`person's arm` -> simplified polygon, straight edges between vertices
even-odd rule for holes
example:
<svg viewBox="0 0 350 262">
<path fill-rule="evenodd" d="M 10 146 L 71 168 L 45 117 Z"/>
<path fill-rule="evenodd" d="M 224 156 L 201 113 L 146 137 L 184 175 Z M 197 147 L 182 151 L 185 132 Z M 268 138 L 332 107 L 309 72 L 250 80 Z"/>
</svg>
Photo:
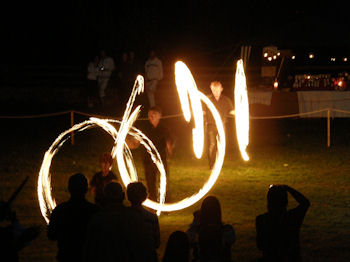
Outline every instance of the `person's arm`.
<svg viewBox="0 0 350 262">
<path fill-rule="evenodd" d="M 310 201 L 302 194 L 296 190 L 292 188 L 287 185 L 283 185 L 283 186 L 287 192 L 289 192 L 293 197 L 299 204 L 301 206 L 305 207 L 307 209 L 310 205 Z"/>
</svg>

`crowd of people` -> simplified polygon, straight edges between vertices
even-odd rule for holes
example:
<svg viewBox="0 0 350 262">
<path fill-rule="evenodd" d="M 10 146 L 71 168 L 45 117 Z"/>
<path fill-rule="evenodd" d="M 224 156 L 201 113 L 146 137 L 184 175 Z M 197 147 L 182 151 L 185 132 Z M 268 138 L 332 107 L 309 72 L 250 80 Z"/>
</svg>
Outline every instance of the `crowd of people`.
<svg viewBox="0 0 350 262">
<path fill-rule="evenodd" d="M 86 75 L 87 81 L 86 87 L 87 105 L 90 108 L 97 107 L 104 108 L 106 103 L 108 90 L 113 89 L 117 90 L 118 101 L 114 102 L 124 105 L 127 102 L 137 75 L 142 74 L 145 79 L 145 86 L 148 102 L 148 106 L 152 107 L 156 105 L 155 96 L 159 81 L 163 79 L 163 65 L 161 60 L 157 56 L 155 50 L 150 50 L 148 58 L 143 63 L 138 58 L 133 50 L 122 53 L 120 59 L 116 59 L 107 54 L 105 50 L 101 50 L 99 55 L 94 56 L 88 64 L 86 69 L 87 73 Z M 112 81 L 113 77 L 116 81 Z"/>
<path fill-rule="evenodd" d="M 176 230 L 170 234 L 166 244 L 164 253 L 160 256 L 158 250 L 161 244 L 161 230 L 156 212 L 142 205 L 145 200 L 151 197 L 148 192 L 149 180 L 146 185 L 139 181 L 129 183 L 124 190 L 117 176 L 111 170 L 113 160 L 111 154 L 106 152 L 100 155 L 100 170 L 89 181 L 85 175 L 78 173 L 71 176 L 68 181 L 68 191 L 71 197 L 66 201 L 57 205 L 52 211 L 47 229 L 47 238 L 57 242 L 58 251 L 56 257 L 57 261 L 118 261 L 209 262 L 232 262 L 232 248 L 237 240 L 235 230 L 232 224 L 223 222 L 220 200 L 214 195 L 209 195 L 203 199 L 200 209 L 193 212 L 193 220 L 184 231 Z M 309 200 L 301 193 L 287 185 L 270 185 L 267 194 L 267 212 L 256 217 L 256 244 L 262 255 L 257 261 L 267 262 L 296 261 L 302 261 L 300 249 L 300 230 L 305 216 L 310 204 Z M 38 227 L 25 228 L 20 225 L 15 215 L 4 202 L 0 204 L 0 221 L 10 220 L 10 225 L 6 227 L 0 227 L 0 245 L 2 254 L 9 257 L 9 261 L 18 261 L 18 251 L 28 244 L 39 235 L 40 231 Z M 288 195 L 292 196 L 298 204 L 295 208 L 287 209 L 288 203 Z M 86 193 L 91 193 L 94 197 L 94 203 L 87 201 Z M 157 201 L 156 195 L 153 200 Z"/>
<path fill-rule="evenodd" d="M 222 217 L 221 205 L 219 199 L 213 195 L 207 196 L 202 202 L 200 209 L 194 212 L 193 222 L 189 225 L 186 231 L 176 230 L 170 234 L 162 258 L 158 254 L 161 230 L 156 212 L 141 205 L 148 198 L 147 187 L 141 182 L 132 182 L 127 186 L 125 192 L 117 179 L 113 179 L 106 183 L 100 185 L 104 190 L 97 203 L 90 203 L 84 198 L 89 189 L 89 182 L 83 174 L 78 173 L 71 176 L 68 182 L 68 188 L 71 196 L 68 201 L 60 204 L 54 209 L 50 217 L 47 234 L 49 239 L 57 241 L 58 248 L 57 261 L 154 261 L 173 262 L 232 261 L 232 247 L 237 240 L 234 227 L 230 224 L 224 223 Z M 267 212 L 256 217 L 257 246 L 262 252 L 262 258 L 258 261 L 301 261 L 299 234 L 303 220 L 310 204 L 307 198 L 296 190 L 286 185 L 271 185 L 267 194 Z M 287 211 L 288 193 L 298 202 L 298 206 Z M 90 180 L 90 189 L 96 184 Z M 95 190 L 95 195 L 99 192 Z"/>
</svg>

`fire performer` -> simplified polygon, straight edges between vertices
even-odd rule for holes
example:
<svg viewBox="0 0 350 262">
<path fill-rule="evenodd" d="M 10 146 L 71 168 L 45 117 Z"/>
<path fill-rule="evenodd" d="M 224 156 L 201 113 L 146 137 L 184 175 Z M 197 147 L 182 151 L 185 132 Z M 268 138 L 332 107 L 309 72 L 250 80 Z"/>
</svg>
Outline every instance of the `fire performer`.
<svg viewBox="0 0 350 262">
<path fill-rule="evenodd" d="M 148 121 L 145 126 L 139 127 L 142 131 L 153 143 L 157 149 L 159 153 L 163 163 L 166 172 L 167 178 L 167 196 L 169 199 L 169 173 L 167 161 L 168 155 L 171 156 L 173 151 L 174 143 L 174 139 L 169 130 L 161 121 L 162 113 L 161 108 L 154 106 L 148 110 Z M 144 166 L 146 182 L 149 194 L 149 198 L 154 201 L 157 201 L 157 189 L 156 185 L 159 172 L 156 166 L 153 162 L 149 154 L 144 149 L 143 156 L 143 166 Z M 134 139 L 128 139 L 128 144 L 130 149 L 137 148 L 140 144 L 138 140 Z"/>
<path fill-rule="evenodd" d="M 210 87 L 212 94 L 208 95 L 209 98 L 212 102 L 219 112 L 224 126 L 225 127 L 227 120 L 227 116 L 231 115 L 235 115 L 235 111 L 232 103 L 230 99 L 226 96 L 222 94 L 223 88 L 222 83 L 218 81 L 214 81 L 210 83 Z M 206 116 L 206 130 L 208 142 L 208 154 L 209 168 L 212 169 L 215 162 L 217 147 L 216 141 L 217 134 L 217 130 L 214 119 L 208 109 L 207 107 L 204 112 Z"/>
</svg>

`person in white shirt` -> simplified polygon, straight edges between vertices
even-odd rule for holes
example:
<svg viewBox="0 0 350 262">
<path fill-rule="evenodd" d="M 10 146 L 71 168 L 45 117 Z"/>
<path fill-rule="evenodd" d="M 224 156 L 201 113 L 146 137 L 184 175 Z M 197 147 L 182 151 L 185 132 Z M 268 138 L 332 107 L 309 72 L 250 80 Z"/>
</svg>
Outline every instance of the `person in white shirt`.
<svg viewBox="0 0 350 262">
<path fill-rule="evenodd" d="M 106 95 L 106 91 L 112 72 L 115 68 L 114 58 L 107 56 L 105 50 L 101 50 L 100 54 L 99 71 L 98 83 L 99 89 L 99 93 L 101 104 L 103 107 L 104 105 L 104 100 Z"/>
<path fill-rule="evenodd" d="M 156 55 L 155 51 L 151 49 L 149 59 L 146 61 L 145 66 L 145 83 L 146 93 L 148 98 L 149 104 L 150 107 L 154 107 L 156 105 L 155 102 L 155 94 L 158 84 L 158 83 L 163 77 L 163 69 L 162 62 Z"/>
</svg>

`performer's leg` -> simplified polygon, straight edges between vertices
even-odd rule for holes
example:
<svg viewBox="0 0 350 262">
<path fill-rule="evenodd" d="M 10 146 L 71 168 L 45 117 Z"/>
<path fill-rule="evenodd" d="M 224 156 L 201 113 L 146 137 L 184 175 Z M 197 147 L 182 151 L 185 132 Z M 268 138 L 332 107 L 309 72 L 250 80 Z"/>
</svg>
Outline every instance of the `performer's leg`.
<svg viewBox="0 0 350 262">
<path fill-rule="evenodd" d="M 153 80 L 148 82 L 147 81 L 146 90 L 146 91 L 149 103 L 149 107 L 152 107 L 156 105 L 155 100 L 155 94 L 157 86 L 158 81 L 157 80 Z"/>
<path fill-rule="evenodd" d="M 216 126 L 208 125 L 207 128 L 208 146 L 208 154 L 209 168 L 212 169 L 214 165 L 216 157 L 217 145 L 216 137 L 217 135 L 217 131 L 215 127 Z"/>
<path fill-rule="evenodd" d="M 152 163 L 145 163 L 144 165 L 146 182 L 148 191 L 149 198 L 154 201 L 157 201 L 157 194 L 156 183 L 157 171 L 156 166 Z"/>
</svg>

